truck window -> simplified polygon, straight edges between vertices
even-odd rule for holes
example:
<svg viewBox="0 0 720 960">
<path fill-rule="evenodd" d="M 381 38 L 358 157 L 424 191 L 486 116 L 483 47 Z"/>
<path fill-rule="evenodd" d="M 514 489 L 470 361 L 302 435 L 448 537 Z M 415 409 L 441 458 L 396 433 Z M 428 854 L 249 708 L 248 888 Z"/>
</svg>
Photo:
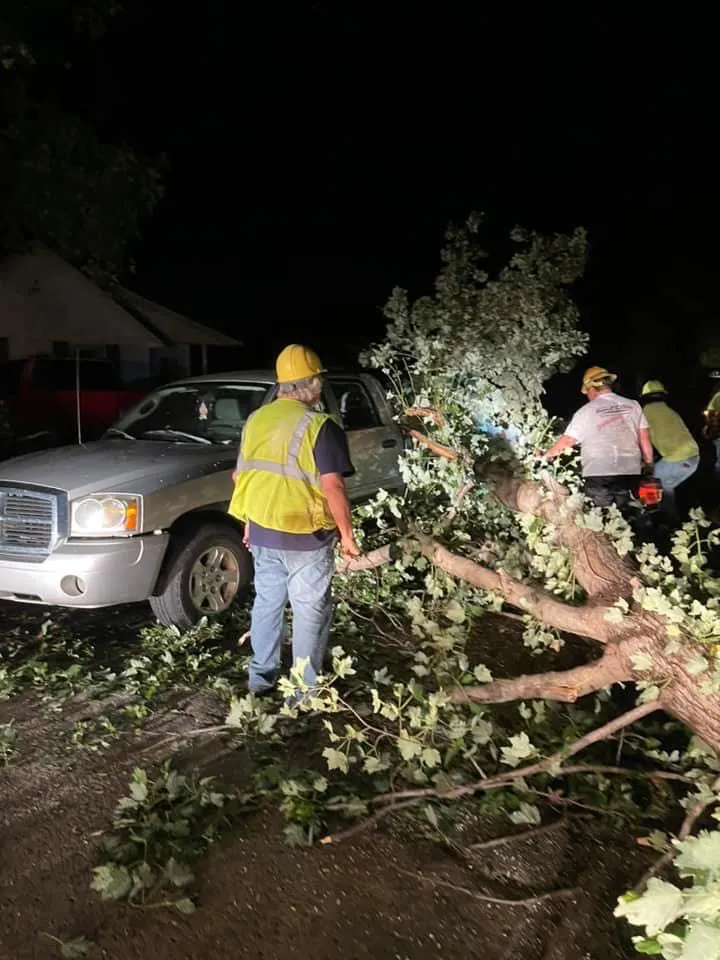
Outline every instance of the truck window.
<svg viewBox="0 0 720 960">
<path fill-rule="evenodd" d="M 243 426 L 250 414 L 262 404 L 268 392 L 268 385 L 248 383 L 228 383 L 205 382 L 183 384 L 157 389 L 117 423 L 116 427 L 139 439 L 155 431 L 172 430 L 206 438 L 214 442 L 226 444 L 239 442 Z"/>
<path fill-rule="evenodd" d="M 370 396 L 361 381 L 336 379 L 332 377 L 331 384 L 337 400 L 344 428 L 347 431 L 375 428 L 381 426 L 378 414 Z"/>
</svg>

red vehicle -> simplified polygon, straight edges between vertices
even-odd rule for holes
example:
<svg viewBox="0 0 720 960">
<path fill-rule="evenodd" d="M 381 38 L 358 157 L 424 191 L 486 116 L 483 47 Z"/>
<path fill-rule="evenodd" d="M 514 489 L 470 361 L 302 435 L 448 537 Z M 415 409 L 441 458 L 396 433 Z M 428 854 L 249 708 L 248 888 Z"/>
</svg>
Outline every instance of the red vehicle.
<svg viewBox="0 0 720 960">
<path fill-rule="evenodd" d="M 82 441 L 96 440 L 126 410 L 142 399 L 146 392 L 124 387 L 113 365 L 107 361 L 86 359 L 79 360 L 79 393 L 77 389 L 78 367 L 74 357 L 34 356 L 5 363 L 0 370 L 0 394 L 4 403 L 4 414 L 13 434 L 13 453 L 21 453 L 28 444 L 34 448 L 78 441 L 77 417 L 79 396 Z"/>
</svg>

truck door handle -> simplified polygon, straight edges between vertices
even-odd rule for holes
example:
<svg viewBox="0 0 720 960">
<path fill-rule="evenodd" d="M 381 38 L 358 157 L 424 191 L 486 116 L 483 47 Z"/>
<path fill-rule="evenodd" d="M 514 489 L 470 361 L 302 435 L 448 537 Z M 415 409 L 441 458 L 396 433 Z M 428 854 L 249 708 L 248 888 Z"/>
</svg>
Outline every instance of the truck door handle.
<svg viewBox="0 0 720 960">
<path fill-rule="evenodd" d="M 388 438 L 382 442 L 382 448 L 391 448 L 397 446 L 397 440 L 392 438 Z"/>
</svg>

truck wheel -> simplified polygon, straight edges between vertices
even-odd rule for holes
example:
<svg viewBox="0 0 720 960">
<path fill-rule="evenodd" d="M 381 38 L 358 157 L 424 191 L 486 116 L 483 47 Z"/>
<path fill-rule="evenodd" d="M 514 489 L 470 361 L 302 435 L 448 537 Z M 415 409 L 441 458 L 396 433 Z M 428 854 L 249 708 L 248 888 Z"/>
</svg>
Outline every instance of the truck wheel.
<svg viewBox="0 0 720 960">
<path fill-rule="evenodd" d="M 161 592 L 149 601 L 154 614 L 161 624 L 186 629 L 194 625 L 204 616 L 210 616 L 227 611 L 251 578 L 251 559 L 239 533 L 228 526 L 217 524 L 207 526 L 179 541 L 172 559 L 161 582 Z"/>
</svg>

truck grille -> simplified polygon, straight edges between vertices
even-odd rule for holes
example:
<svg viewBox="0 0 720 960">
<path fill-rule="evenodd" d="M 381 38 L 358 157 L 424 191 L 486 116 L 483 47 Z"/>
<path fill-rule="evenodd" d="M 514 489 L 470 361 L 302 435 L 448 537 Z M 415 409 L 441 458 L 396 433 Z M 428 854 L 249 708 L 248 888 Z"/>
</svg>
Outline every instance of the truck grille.
<svg viewBox="0 0 720 960">
<path fill-rule="evenodd" d="M 48 554 L 52 548 L 57 529 L 57 497 L 53 494 L 10 488 L 0 488 L 0 552 L 18 554 Z"/>
</svg>

